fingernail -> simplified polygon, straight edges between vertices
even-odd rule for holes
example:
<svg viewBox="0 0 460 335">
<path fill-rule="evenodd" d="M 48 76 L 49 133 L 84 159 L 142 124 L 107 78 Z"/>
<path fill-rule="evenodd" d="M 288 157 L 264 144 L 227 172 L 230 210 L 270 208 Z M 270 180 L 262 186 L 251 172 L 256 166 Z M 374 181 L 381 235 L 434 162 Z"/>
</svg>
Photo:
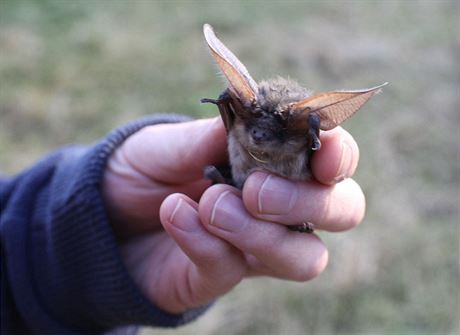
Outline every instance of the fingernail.
<svg viewBox="0 0 460 335">
<path fill-rule="evenodd" d="M 168 221 L 174 226 L 184 231 L 188 232 L 192 232 L 197 231 L 200 227 L 198 223 L 197 214 L 196 210 L 185 201 L 183 199 L 179 199 Z"/>
<path fill-rule="evenodd" d="M 235 232 L 240 230 L 246 225 L 248 217 L 246 214 L 246 210 L 243 205 L 242 200 L 230 191 L 226 191 L 219 196 L 214 205 L 211 215 L 210 224 L 226 231 Z"/>
<path fill-rule="evenodd" d="M 297 197 L 297 190 L 295 186 L 291 181 L 272 175 L 267 175 L 260 189 L 258 197 L 258 208 L 260 214 L 285 214 L 292 210 Z"/>
<path fill-rule="evenodd" d="M 337 183 L 342 181 L 350 176 L 352 172 L 353 156 L 353 151 L 350 145 L 346 140 L 342 138 L 341 142 L 342 146 L 342 152 L 340 164 L 334 180 Z"/>
</svg>

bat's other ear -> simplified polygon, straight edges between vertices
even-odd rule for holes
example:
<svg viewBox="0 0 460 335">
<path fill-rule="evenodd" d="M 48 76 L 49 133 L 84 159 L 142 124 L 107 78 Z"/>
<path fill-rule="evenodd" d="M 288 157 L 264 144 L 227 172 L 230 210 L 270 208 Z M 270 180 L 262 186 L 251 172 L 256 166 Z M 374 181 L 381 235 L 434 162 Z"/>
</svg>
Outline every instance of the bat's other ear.
<svg viewBox="0 0 460 335">
<path fill-rule="evenodd" d="M 203 27 L 204 36 L 213 56 L 229 83 L 230 91 L 240 99 L 243 104 L 247 106 L 253 104 L 256 100 L 258 88 L 257 84 L 249 74 L 246 68 L 237 58 L 216 36 L 212 28 L 209 24 L 205 24 Z"/>
<path fill-rule="evenodd" d="M 382 87 L 389 83 L 384 83 L 384 84 L 374 87 L 366 89 L 349 91 L 339 91 L 322 93 L 303 100 L 296 103 L 291 107 L 294 112 L 293 114 L 296 124 L 308 123 L 306 121 L 308 114 L 314 112 L 320 117 L 320 129 L 325 130 L 329 130 L 339 125 L 354 114 L 374 95 L 380 92 Z M 305 122 L 301 121 L 305 118 Z"/>
</svg>

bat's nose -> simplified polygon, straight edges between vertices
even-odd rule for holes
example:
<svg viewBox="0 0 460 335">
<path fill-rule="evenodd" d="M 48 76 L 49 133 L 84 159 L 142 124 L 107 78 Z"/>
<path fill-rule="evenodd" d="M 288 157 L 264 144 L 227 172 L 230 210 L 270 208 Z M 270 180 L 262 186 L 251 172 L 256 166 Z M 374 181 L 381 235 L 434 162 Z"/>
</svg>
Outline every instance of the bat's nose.
<svg viewBox="0 0 460 335">
<path fill-rule="evenodd" d="M 251 131 L 251 136 L 255 142 L 262 142 L 267 140 L 269 136 L 268 132 L 267 131 L 255 128 L 254 127 Z"/>
</svg>

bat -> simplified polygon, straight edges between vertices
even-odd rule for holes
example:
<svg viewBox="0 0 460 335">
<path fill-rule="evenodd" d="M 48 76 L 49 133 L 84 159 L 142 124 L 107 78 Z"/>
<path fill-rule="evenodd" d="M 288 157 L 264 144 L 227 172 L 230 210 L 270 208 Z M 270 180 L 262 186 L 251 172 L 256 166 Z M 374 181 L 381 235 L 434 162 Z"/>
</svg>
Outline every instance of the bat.
<svg viewBox="0 0 460 335">
<path fill-rule="evenodd" d="M 290 79 L 277 78 L 256 83 L 245 67 L 238 59 L 217 37 L 209 23 L 203 26 L 204 37 L 212 55 L 228 83 L 227 89 L 216 99 L 202 99 L 201 103 L 212 103 L 217 105 L 227 131 L 229 160 L 230 166 L 222 167 L 209 166 L 205 168 L 204 175 L 215 183 L 226 183 L 241 189 L 246 179 L 253 171 L 262 169 L 274 174 L 294 180 L 306 181 L 312 179 L 311 162 L 313 154 L 321 148 L 320 131 L 331 130 L 349 118 L 363 106 L 371 97 L 380 92 L 387 83 L 367 89 L 347 91 L 335 91 L 316 94 Z M 311 224 L 304 223 L 293 230 L 312 232 Z"/>
</svg>

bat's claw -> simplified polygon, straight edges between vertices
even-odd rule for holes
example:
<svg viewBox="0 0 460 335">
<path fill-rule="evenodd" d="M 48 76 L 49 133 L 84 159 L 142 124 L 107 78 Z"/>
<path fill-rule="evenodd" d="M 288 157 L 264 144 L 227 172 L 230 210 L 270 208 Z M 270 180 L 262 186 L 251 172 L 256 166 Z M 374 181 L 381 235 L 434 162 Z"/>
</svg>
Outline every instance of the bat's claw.
<svg viewBox="0 0 460 335">
<path fill-rule="evenodd" d="M 289 230 L 298 232 L 303 233 L 309 233 L 309 234 L 314 232 L 314 226 L 312 223 L 308 222 L 303 222 L 301 225 L 289 226 L 288 227 Z"/>
<path fill-rule="evenodd" d="M 312 140 L 311 150 L 316 151 L 320 150 L 321 146 L 321 142 L 319 138 L 316 134 L 317 133 L 314 133 L 310 135 Z"/>
</svg>

